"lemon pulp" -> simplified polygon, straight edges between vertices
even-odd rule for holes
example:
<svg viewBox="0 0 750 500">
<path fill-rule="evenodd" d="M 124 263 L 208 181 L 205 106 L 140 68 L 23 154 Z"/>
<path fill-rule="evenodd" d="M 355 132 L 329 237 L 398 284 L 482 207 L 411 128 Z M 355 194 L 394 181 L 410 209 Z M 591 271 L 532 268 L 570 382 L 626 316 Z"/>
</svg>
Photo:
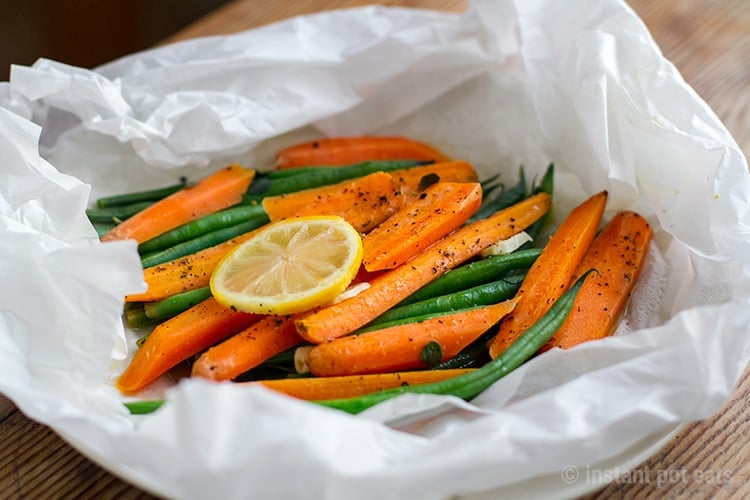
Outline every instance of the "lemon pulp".
<svg viewBox="0 0 750 500">
<path fill-rule="evenodd" d="M 332 301 L 348 287 L 361 265 L 363 248 L 360 235 L 344 218 L 336 216 L 311 216 L 293 218 L 271 223 L 226 255 L 215 269 L 209 282 L 213 296 L 222 305 L 246 312 L 281 315 L 305 311 Z"/>
</svg>

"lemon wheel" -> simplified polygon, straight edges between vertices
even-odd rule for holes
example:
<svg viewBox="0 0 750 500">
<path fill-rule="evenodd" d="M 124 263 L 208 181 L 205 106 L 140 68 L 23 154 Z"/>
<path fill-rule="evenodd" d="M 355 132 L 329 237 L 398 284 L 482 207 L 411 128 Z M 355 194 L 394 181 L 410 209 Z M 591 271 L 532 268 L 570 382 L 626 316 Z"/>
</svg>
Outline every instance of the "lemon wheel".
<svg viewBox="0 0 750 500">
<path fill-rule="evenodd" d="M 210 288 L 215 299 L 223 305 L 245 312 L 282 315 L 305 311 L 332 301 L 347 288 L 358 271 L 361 264 L 363 251 L 361 237 L 354 227 L 339 216 L 311 216 L 287 219 L 269 224 L 225 256 L 215 269 L 210 281 Z"/>
</svg>

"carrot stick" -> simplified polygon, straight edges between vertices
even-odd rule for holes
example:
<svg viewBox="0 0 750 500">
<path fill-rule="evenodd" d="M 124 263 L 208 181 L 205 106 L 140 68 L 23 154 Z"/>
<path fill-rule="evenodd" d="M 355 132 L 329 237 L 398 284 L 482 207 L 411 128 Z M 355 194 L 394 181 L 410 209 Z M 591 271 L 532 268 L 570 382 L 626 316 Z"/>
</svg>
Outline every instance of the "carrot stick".
<svg viewBox="0 0 750 500">
<path fill-rule="evenodd" d="M 126 301 L 135 302 L 160 300 L 178 293 L 206 286 L 215 267 L 224 255 L 254 233 L 250 233 L 177 260 L 144 269 L 144 279 L 148 286 L 147 292 L 128 295 Z M 440 178 L 454 182 L 475 182 L 476 173 L 468 162 L 449 162 L 395 171 L 391 173 L 399 186 L 407 186 L 410 191 L 417 192 L 420 178 L 430 173 L 436 173 Z M 359 215 L 350 214 L 350 218 L 361 228 L 370 224 L 376 219 L 368 220 L 372 216 L 365 211 L 360 211 Z M 394 201 L 405 202 L 394 198 Z M 382 173 L 377 176 L 382 179 Z M 280 213 L 275 214 L 280 218 Z"/>
<path fill-rule="evenodd" d="M 570 313 L 559 330 L 541 351 L 556 347 L 567 349 L 584 342 L 609 336 L 614 332 L 621 314 L 637 281 L 647 254 L 653 231 L 645 218 L 636 213 L 629 211 L 621 211 L 616 214 L 595 239 L 571 279 L 571 283 L 590 269 L 596 269 L 599 273 L 590 273 L 577 296 Z"/>
<path fill-rule="evenodd" d="M 572 210 L 550 239 L 528 272 L 517 294 L 520 298 L 515 310 L 503 320 L 496 336 L 491 340 L 489 345 L 491 358 L 495 358 L 508 348 L 522 333 L 539 319 L 566 290 L 577 267 L 595 236 L 606 204 L 607 192 L 603 191 L 594 195 Z"/>
<path fill-rule="evenodd" d="M 391 215 L 401 206 L 402 200 L 398 188 L 390 174 L 383 172 L 377 172 L 372 174 L 335 184 L 276 196 L 265 197 L 262 201 L 263 208 L 272 222 L 291 217 L 313 215 L 338 215 L 344 218 L 360 232 L 367 232 Z"/>
<path fill-rule="evenodd" d="M 193 186 L 188 186 L 164 198 L 117 225 L 102 237 L 101 241 L 111 241 L 133 239 L 141 243 L 178 226 L 202 216 L 239 203 L 254 177 L 255 171 L 236 165 L 231 165 L 206 177 Z"/>
<path fill-rule="evenodd" d="M 366 324 L 426 284 L 442 275 L 448 270 L 471 258 L 496 241 L 507 238 L 523 230 L 540 217 L 550 208 L 550 196 L 541 192 L 489 217 L 464 226 L 431 246 L 406 263 L 392 270 L 382 273 L 370 282 L 370 287 L 353 297 L 322 308 L 302 316 L 296 323 L 299 334 L 311 343 L 319 343 L 343 336 Z"/>
<path fill-rule="evenodd" d="M 129 365 L 116 382 L 116 386 L 122 393 L 133 393 L 141 389 L 183 361 L 200 352 L 215 343 L 247 327 L 261 318 L 262 316 L 235 311 L 218 304 L 213 298 L 209 298 L 188 310 L 158 325 L 135 354 Z"/>
<path fill-rule="evenodd" d="M 350 376 L 293 378 L 273 380 L 261 380 L 246 383 L 251 384 L 260 384 L 272 390 L 300 399 L 310 401 L 342 398 L 358 396 L 405 385 L 415 385 L 436 382 L 468 373 L 475 369 L 424 370 L 390 373 L 357 375 Z"/>
<path fill-rule="evenodd" d="M 305 166 L 331 165 L 346 165 L 371 160 L 423 160 L 444 161 L 448 159 L 445 155 L 428 145 L 405 137 L 383 137 L 363 136 L 361 137 L 341 137 L 322 139 L 299 144 L 283 149 L 277 153 L 276 168 L 283 169 Z"/>
<path fill-rule="evenodd" d="M 466 183 L 438 182 L 427 187 L 420 198 L 402 208 L 367 234 L 363 239 L 363 264 L 368 271 L 377 271 L 397 267 L 441 238 L 460 226 L 474 214 L 481 204 L 482 198 L 482 189 L 479 183 Z"/>
<path fill-rule="evenodd" d="M 148 288 L 145 292 L 127 295 L 125 299 L 128 302 L 149 302 L 163 299 L 175 294 L 208 286 L 211 274 L 218 263 L 228 252 L 254 235 L 256 231 L 252 231 L 228 241 L 173 261 L 147 268 L 142 272 Z"/>
<path fill-rule="evenodd" d="M 200 356 L 192 366 L 192 375 L 218 381 L 233 379 L 245 372 L 257 366 L 272 356 L 303 342 L 302 338 L 298 335 L 292 317 L 268 316 L 238 333 L 210 348 Z"/>
<path fill-rule="evenodd" d="M 408 203 L 420 194 L 424 189 L 422 185 L 425 179 L 432 177 L 436 177 L 438 181 L 447 182 L 478 182 L 478 175 L 472 164 L 466 161 L 460 160 L 437 163 L 426 165 L 394 170 L 388 173 L 393 177 L 400 188 L 403 194 L 407 198 L 405 202 Z"/>
<path fill-rule="evenodd" d="M 317 345 L 308 352 L 307 365 L 314 376 L 335 376 L 390 372 L 423 368 L 431 366 L 424 359 L 424 351 L 432 342 L 438 354 L 429 357 L 433 365 L 451 358 L 479 337 L 513 309 L 515 301 L 511 299 L 493 305 L 475 308 L 438 316 L 426 320 L 344 337 Z"/>
</svg>

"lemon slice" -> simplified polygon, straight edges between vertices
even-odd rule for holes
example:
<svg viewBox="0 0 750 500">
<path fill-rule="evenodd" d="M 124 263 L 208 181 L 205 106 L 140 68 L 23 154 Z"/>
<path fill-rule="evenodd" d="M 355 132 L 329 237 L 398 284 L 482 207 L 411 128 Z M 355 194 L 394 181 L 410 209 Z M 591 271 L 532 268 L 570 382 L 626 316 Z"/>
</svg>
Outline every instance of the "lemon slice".
<svg viewBox="0 0 750 500">
<path fill-rule="evenodd" d="M 363 250 L 361 237 L 354 227 L 340 216 L 310 216 L 293 218 L 271 223 L 225 256 L 213 272 L 210 282 L 210 287 L 214 297 L 220 304 L 245 312 L 280 315 L 305 311 L 332 301 L 348 287 L 361 265 Z"/>
</svg>

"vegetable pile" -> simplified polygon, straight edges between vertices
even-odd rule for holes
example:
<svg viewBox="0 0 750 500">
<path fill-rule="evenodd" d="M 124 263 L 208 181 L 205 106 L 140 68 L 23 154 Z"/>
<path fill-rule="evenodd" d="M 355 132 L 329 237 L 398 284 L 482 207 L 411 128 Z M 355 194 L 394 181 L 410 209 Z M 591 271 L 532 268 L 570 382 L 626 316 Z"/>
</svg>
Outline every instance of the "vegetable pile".
<svg viewBox="0 0 750 500">
<path fill-rule="evenodd" d="M 598 192 L 575 207 L 546 241 L 539 241 L 552 204 L 554 169 L 551 164 L 542 179 L 529 185 L 521 167 L 517 184 L 505 187 L 496 176 L 481 181 L 470 162 L 452 159 L 428 145 L 403 137 L 355 137 L 326 139 L 297 145 L 278 152 L 275 169 L 260 172 L 233 164 L 189 185 L 185 179 L 166 188 L 99 199 L 88 215 L 104 242 L 129 239 L 138 241 L 147 291 L 127 296 L 124 315 L 127 325 L 142 334 L 132 361 L 115 384 L 123 394 L 135 395 L 161 376 L 174 374 L 187 365 L 193 377 L 254 384 L 354 414 L 404 392 L 444 394 L 470 399 L 532 357 L 554 347 L 565 349 L 612 334 L 642 269 L 652 235 L 648 222 L 635 212 L 621 211 L 604 221 L 607 191 Z M 322 215 L 341 219 L 362 237 L 356 275 L 347 277 L 348 289 L 331 301 L 285 315 L 244 312 L 219 295 L 210 278 L 220 264 L 265 236 L 282 221 L 306 222 Z M 134 414 L 154 411 L 162 401 L 137 401 L 126 404 Z"/>
</svg>

